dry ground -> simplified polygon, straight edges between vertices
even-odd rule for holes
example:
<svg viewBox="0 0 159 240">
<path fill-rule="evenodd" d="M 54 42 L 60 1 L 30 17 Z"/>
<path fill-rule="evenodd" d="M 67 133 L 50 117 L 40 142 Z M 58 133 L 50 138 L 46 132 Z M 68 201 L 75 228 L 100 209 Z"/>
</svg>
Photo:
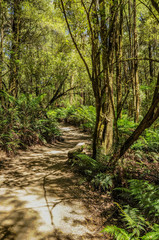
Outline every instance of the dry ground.
<svg viewBox="0 0 159 240">
<path fill-rule="evenodd" d="M 109 205 L 109 199 L 105 196 L 101 196 L 97 193 L 93 193 L 79 184 L 81 178 L 76 174 L 74 174 L 66 163 L 68 151 L 74 147 L 77 143 L 89 141 L 90 137 L 86 134 L 82 133 L 74 127 L 66 126 L 62 126 L 61 129 L 63 133 L 64 142 L 59 142 L 49 146 L 36 146 L 27 151 L 20 151 L 16 157 L 12 158 L 5 158 L 1 157 L 0 166 L 0 239 L 11 240 L 65 240 L 110 239 L 99 232 L 103 227 L 103 221 L 100 214 L 100 209 Z"/>
</svg>

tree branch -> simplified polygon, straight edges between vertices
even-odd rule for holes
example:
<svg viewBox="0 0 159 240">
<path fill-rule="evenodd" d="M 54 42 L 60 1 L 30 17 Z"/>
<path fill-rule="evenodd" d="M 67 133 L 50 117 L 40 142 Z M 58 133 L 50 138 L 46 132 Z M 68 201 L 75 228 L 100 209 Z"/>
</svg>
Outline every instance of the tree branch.
<svg viewBox="0 0 159 240">
<path fill-rule="evenodd" d="M 81 0 L 82 6 L 83 6 L 86 13 L 89 26 L 91 34 L 92 45 L 93 43 L 93 32 L 91 23 L 90 18 L 89 12 L 91 11 L 87 11 L 86 7 L 83 1 L 84 0 Z"/>
<path fill-rule="evenodd" d="M 140 3 L 144 5 L 144 6 L 148 8 L 148 9 L 152 14 L 159 24 L 159 20 L 153 12 L 149 6 L 142 1 L 140 0 Z M 152 3 L 152 5 L 153 5 L 153 4 Z"/>
<path fill-rule="evenodd" d="M 122 103 L 120 106 L 119 111 L 117 116 L 117 120 L 119 118 L 120 114 L 125 103 L 129 94 L 129 90 L 128 90 Z"/>
<path fill-rule="evenodd" d="M 159 5 L 155 0 L 151 0 L 151 2 L 153 6 L 156 10 L 159 14 Z"/>
<path fill-rule="evenodd" d="M 73 87 L 69 89 L 64 92 L 57 95 L 56 96 L 54 95 L 47 105 L 45 109 L 49 107 L 49 105 L 50 105 L 54 102 L 59 98 L 66 95 L 68 92 L 76 88 L 77 87 Z"/>
<path fill-rule="evenodd" d="M 63 12 L 67 26 L 72 40 L 76 49 L 80 56 L 85 66 L 90 79 L 92 82 L 92 77 L 87 63 L 82 54 L 75 40 L 71 30 L 70 25 L 68 21 L 64 5 L 63 0 L 60 0 L 61 2 Z"/>
</svg>

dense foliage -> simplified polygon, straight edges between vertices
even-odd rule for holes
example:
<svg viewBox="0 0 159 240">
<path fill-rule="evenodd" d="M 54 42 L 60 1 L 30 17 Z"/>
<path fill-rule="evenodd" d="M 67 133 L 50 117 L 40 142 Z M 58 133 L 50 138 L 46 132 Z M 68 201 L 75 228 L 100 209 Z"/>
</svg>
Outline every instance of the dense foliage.
<svg viewBox="0 0 159 240">
<path fill-rule="evenodd" d="M 16 153 L 17 149 L 21 148 L 25 149 L 26 147 L 34 144 L 51 143 L 59 136 L 60 136 L 60 132 L 57 126 L 57 122 L 54 120 L 47 117 L 46 111 L 41 109 L 41 103 L 43 99 L 43 95 L 33 98 L 32 95 L 25 95 L 23 94 L 17 99 L 5 93 L 4 94 L 5 98 L 7 98 L 10 105 L 7 110 L 1 107 L 0 110 L 0 119 L 1 123 L 0 128 L 1 135 L 0 136 L 0 145 L 1 149 L 6 151 L 8 153 Z"/>
<path fill-rule="evenodd" d="M 95 108 L 92 106 L 86 106 L 82 105 L 78 106 L 78 104 L 76 105 L 70 105 L 63 107 L 58 108 L 55 110 L 51 110 L 48 112 L 49 116 L 58 120 L 59 121 L 63 121 L 79 127 L 85 131 L 89 131 L 92 134 L 95 126 L 96 115 Z M 135 143 L 133 144 L 131 148 L 135 150 L 142 150 L 147 152 L 147 154 L 150 152 L 154 152 L 158 153 L 159 151 L 159 137 L 158 122 L 157 122 L 149 129 L 145 130 L 145 131 Z M 138 124 L 134 123 L 133 118 L 128 117 L 126 113 L 121 116 L 123 117 L 118 120 L 118 121 L 117 125 L 120 137 L 118 144 L 118 146 L 120 145 L 132 134 Z"/>
<path fill-rule="evenodd" d="M 81 173 L 93 189 L 104 193 L 109 192 L 116 201 L 113 194 L 115 190 L 120 202 L 116 203 L 118 216 L 123 225 L 107 226 L 104 230 L 119 240 L 132 239 L 136 240 L 159 239 L 158 206 L 158 189 L 155 184 L 158 183 L 159 145 L 159 74 L 158 70 L 159 44 L 158 34 L 159 28 L 159 0 L 144 1 L 138 0 L 99 0 L 92 1 L 80 0 L 57 0 L 53 1 L 47 0 L 0 0 L 0 149 L 9 154 L 16 153 L 17 149 L 26 149 L 29 145 L 51 143 L 61 136 L 58 126 L 58 121 L 77 126 L 83 130 L 88 131 L 92 138 L 92 144 L 89 150 L 90 155 L 79 153 L 69 160 L 72 166 Z M 119 189 L 123 193 L 119 195 Z"/>
<path fill-rule="evenodd" d="M 102 232 L 107 232 L 114 236 L 116 240 L 122 239 L 125 240 L 125 239 L 130 240 L 130 239 L 137 240 L 141 239 L 144 240 L 148 240 L 152 239 L 157 240 L 159 237 L 159 223 L 158 219 L 159 215 L 159 191 L 158 187 L 146 181 L 140 180 L 129 180 L 129 188 L 127 189 L 122 188 L 117 190 L 119 190 L 122 192 L 123 198 L 126 202 L 126 198 L 130 198 L 129 199 L 130 204 L 122 207 L 117 203 L 116 204 L 119 210 L 121 216 L 122 222 L 124 227 L 122 228 L 115 226 L 107 226 Z"/>
</svg>

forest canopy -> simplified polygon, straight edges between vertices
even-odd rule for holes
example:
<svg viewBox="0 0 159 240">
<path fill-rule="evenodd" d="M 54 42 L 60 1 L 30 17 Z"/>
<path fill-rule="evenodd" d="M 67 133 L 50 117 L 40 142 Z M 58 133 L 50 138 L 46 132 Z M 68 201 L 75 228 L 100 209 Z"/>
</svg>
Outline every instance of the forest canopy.
<svg viewBox="0 0 159 240">
<path fill-rule="evenodd" d="M 49 134 L 49 127 L 43 131 L 43 125 L 54 125 L 53 135 L 54 130 L 58 132 L 55 119 L 53 120 L 48 117 L 48 110 L 71 105 L 77 105 L 92 106 L 96 109 L 94 114 L 95 118 L 93 128 L 93 158 L 96 158 L 98 153 L 111 154 L 114 159 L 118 159 L 129 149 L 145 130 L 151 126 L 159 116 L 158 104 L 159 100 L 158 87 L 158 58 L 159 4 L 157 0 L 147 1 L 136 0 L 94 1 L 77 1 L 65 0 L 55 1 L 43 0 L 39 1 L 29 0 L 14 0 L 10 1 L 0 0 L 0 69 L 1 133 L 1 148 L 9 151 L 26 143 L 21 143 L 22 135 L 28 135 L 27 144 L 32 144 L 35 140 L 39 142 Z M 125 143 L 120 135 L 120 121 L 124 116 L 138 126 L 135 131 L 125 138 Z M 31 133 L 35 136 L 30 136 L 30 128 L 35 130 Z M 38 128 L 38 137 L 34 133 Z"/>
</svg>

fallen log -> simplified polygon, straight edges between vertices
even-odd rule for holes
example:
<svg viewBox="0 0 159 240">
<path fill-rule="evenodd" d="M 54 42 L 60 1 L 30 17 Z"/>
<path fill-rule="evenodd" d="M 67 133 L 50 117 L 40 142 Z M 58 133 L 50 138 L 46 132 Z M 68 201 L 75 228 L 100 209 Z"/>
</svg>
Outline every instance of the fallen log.
<svg viewBox="0 0 159 240">
<path fill-rule="evenodd" d="M 69 151 L 68 152 L 68 157 L 69 159 L 73 159 L 75 155 L 79 154 L 79 153 L 83 152 L 84 146 L 85 148 L 85 144 L 83 141 L 82 143 L 78 143 L 74 148 Z"/>
</svg>

